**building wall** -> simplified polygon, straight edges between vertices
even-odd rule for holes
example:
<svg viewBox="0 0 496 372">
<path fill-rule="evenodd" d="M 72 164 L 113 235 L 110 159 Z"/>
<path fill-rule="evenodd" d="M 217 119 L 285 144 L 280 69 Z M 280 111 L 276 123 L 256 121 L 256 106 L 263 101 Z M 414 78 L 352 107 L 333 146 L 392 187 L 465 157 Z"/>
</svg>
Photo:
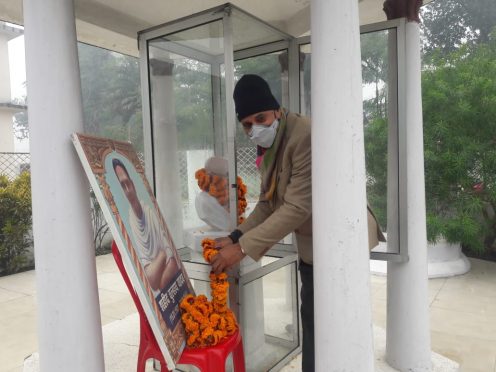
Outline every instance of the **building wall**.
<svg viewBox="0 0 496 372">
<path fill-rule="evenodd" d="M 8 33 L 0 31 L 0 103 L 11 103 L 11 97 L 10 74 L 8 48 L 8 41 L 13 37 Z M 10 109 L 0 107 L 0 152 L 14 152 L 14 145 L 13 124 L 12 120 L 14 111 Z"/>
<path fill-rule="evenodd" d="M 13 117 L 13 111 L 8 109 L 2 109 L 0 106 L 0 152 L 14 152 L 15 149 L 14 144 Z"/>
<path fill-rule="evenodd" d="M 3 103 L 11 102 L 10 81 L 10 74 L 8 52 L 8 35 L 4 34 L 0 30 L 0 102 Z"/>
</svg>

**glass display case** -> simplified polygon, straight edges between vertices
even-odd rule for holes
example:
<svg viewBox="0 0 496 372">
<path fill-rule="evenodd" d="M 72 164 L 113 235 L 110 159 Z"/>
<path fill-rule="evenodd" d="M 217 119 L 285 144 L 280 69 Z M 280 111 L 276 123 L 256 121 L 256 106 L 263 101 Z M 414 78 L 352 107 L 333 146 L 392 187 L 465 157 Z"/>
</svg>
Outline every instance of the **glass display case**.
<svg viewBox="0 0 496 372">
<path fill-rule="evenodd" d="M 258 200 L 260 180 L 255 164 L 256 150 L 237 122 L 232 97 L 235 83 L 243 74 L 255 73 L 267 80 L 274 95 L 281 105 L 291 111 L 311 115 L 311 50 L 310 37 L 295 39 L 232 5 L 226 4 L 203 12 L 140 32 L 139 40 L 142 92 L 146 173 L 196 291 L 208 295 L 210 266 L 202 259 L 200 242 L 205 237 L 225 236 L 237 226 L 242 212 L 238 210 L 238 176 L 247 187 L 245 216 L 249 214 Z M 362 69 L 364 100 L 364 121 L 368 200 L 388 235 L 388 242 L 377 247 L 371 253 L 371 259 L 402 261 L 408 258 L 401 229 L 405 204 L 404 172 L 406 168 L 404 119 L 402 115 L 404 72 L 399 69 L 404 53 L 405 21 L 400 19 L 361 27 Z M 241 322 L 248 371 L 277 370 L 301 350 L 296 250 L 289 236 L 271 249 L 259 263 L 245 257 L 239 266 L 230 271 L 230 306 Z M 218 194 L 218 186 L 202 188 L 201 173 L 225 179 L 225 193 Z"/>
<path fill-rule="evenodd" d="M 256 149 L 249 141 L 237 122 L 232 98 L 235 81 L 247 73 L 257 73 L 266 79 L 279 102 L 291 110 L 291 97 L 297 103 L 298 81 L 290 83 L 289 72 L 292 67 L 289 50 L 295 47 L 293 38 L 230 4 L 216 8 L 143 31 L 139 33 L 140 66 L 141 70 L 146 171 L 160 207 L 197 293 L 209 294 L 209 277 L 210 268 L 201 255 L 201 240 L 205 237 L 226 236 L 237 226 L 240 216 L 238 209 L 238 176 L 247 187 L 245 216 L 249 214 L 258 199 L 260 179 L 255 165 Z M 298 295 L 297 255 L 290 236 L 272 248 L 258 263 L 247 256 L 239 266 L 230 271 L 230 305 L 240 321 L 248 371 L 277 370 L 301 350 Z M 197 178 L 207 174 L 227 186 L 221 196 L 217 185 L 200 188 Z"/>
</svg>

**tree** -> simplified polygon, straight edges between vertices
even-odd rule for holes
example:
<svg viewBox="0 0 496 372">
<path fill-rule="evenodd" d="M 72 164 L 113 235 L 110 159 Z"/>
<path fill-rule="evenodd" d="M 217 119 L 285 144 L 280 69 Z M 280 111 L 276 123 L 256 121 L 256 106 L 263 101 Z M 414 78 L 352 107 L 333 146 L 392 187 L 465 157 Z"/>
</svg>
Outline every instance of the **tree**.
<svg viewBox="0 0 496 372">
<path fill-rule="evenodd" d="M 137 58 L 127 56 L 82 43 L 78 43 L 78 50 L 82 95 L 84 131 L 88 133 L 120 140 L 130 140 L 139 151 L 143 151 L 143 139 L 139 67 Z M 20 140 L 28 137 L 28 111 L 16 114 L 14 123 L 16 135 Z M 27 99 L 15 102 L 19 104 L 27 104 Z"/>
<path fill-rule="evenodd" d="M 494 32 L 488 43 L 472 46 L 466 45 L 447 55 L 439 53 L 433 55 L 430 68 L 423 72 L 422 84 L 423 88 L 425 168 L 428 228 L 428 237 L 432 240 L 442 235 L 452 242 L 460 242 L 475 252 L 481 252 L 488 248 L 496 248 L 496 218 L 494 214 L 496 209 L 496 36 Z"/>
<path fill-rule="evenodd" d="M 376 117 L 367 124 L 364 128 L 364 139 L 366 159 L 367 183 L 367 199 L 373 210 L 382 228 L 387 228 L 387 148 L 387 137 L 388 133 L 387 120 L 384 118 Z"/>
<path fill-rule="evenodd" d="M 14 114 L 14 134 L 18 140 L 26 139 L 29 137 L 28 116 L 28 110 L 24 110 Z M 24 97 L 15 99 L 13 103 L 20 105 L 27 105 L 27 98 L 25 95 Z"/>
<path fill-rule="evenodd" d="M 176 121 L 178 133 L 178 146 L 180 150 L 201 149 L 212 148 L 214 143 L 213 120 L 212 82 L 211 67 L 205 63 L 186 58 L 175 60 L 175 65 L 173 70 L 174 86 L 174 97 Z"/>
<path fill-rule="evenodd" d="M 431 53 L 429 63 L 422 74 L 424 125 L 425 173 L 428 240 L 434 241 L 443 236 L 450 242 L 459 242 L 476 253 L 496 248 L 496 115 L 496 34 L 492 33 L 487 43 L 466 43 L 449 54 L 441 49 Z M 381 223 L 385 225 L 386 201 L 384 195 L 387 164 L 387 119 L 373 114 L 364 129 L 368 181 L 367 186 L 368 197 Z"/>
<path fill-rule="evenodd" d="M 173 72 L 174 80 L 175 109 L 178 132 L 178 144 L 180 149 L 195 149 L 210 148 L 214 142 L 213 124 L 212 79 L 210 66 L 205 63 L 186 58 L 176 59 Z M 282 104 L 281 66 L 279 60 L 279 53 L 257 56 L 241 60 L 235 61 L 235 76 L 238 80 L 243 74 L 258 74 L 267 80 L 276 99 Z M 237 130 L 236 140 L 238 147 L 254 146 L 242 130 Z M 225 93 L 222 89 L 221 96 L 221 117 L 225 117 Z M 222 85 L 224 80 L 222 76 Z"/>
<path fill-rule="evenodd" d="M 85 132 L 118 140 L 130 140 L 138 151 L 143 151 L 143 136 L 139 71 L 138 59 L 86 44 L 78 43 L 83 107 L 83 116 Z M 103 246 L 104 240 L 109 228 L 103 217 L 104 216 L 91 190 L 91 216 L 94 233 L 94 242 L 97 255 L 109 251 Z"/>
<path fill-rule="evenodd" d="M 138 60 L 134 58 L 78 42 L 78 46 L 83 106 L 83 115 L 85 132 L 118 140 L 130 140 L 138 151 L 143 151 L 143 139 L 140 84 Z"/>
<path fill-rule="evenodd" d="M 496 1 L 492 0 L 438 0 L 430 3 L 422 8 L 421 16 L 423 25 L 422 30 L 424 51 L 428 54 L 436 50 L 444 53 L 448 53 L 456 50 L 462 45 L 466 43 L 470 44 L 485 43 L 489 42 L 489 36 L 496 22 Z"/>
<path fill-rule="evenodd" d="M 384 118 L 386 115 L 386 99 L 385 84 L 388 80 L 388 41 L 387 34 L 383 32 L 374 32 L 361 35 L 362 77 L 363 84 L 373 84 L 375 88 L 375 93 L 374 98 L 364 101 L 364 117 L 368 120 L 372 120 L 376 118 Z"/>
</svg>

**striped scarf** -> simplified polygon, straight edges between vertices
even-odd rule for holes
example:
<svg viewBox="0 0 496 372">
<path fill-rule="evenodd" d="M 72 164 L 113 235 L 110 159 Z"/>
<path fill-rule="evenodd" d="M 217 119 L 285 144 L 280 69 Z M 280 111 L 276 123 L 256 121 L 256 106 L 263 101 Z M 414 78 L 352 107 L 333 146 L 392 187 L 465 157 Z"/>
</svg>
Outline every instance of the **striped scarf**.
<svg viewBox="0 0 496 372">
<path fill-rule="evenodd" d="M 287 116 L 286 110 L 282 109 L 282 113 L 274 142 L 270 148 L 266 149 L 257 146 L 257 155 L 260 154 L 257 160 L 257 165 L 260 170 L 262 178 L 261 186 L 260 201 L 266 201 L 271 200 L 276 189 L 276 174 L 277 176 L 276 168 L 278 156 L 283 150 L 284 138 L 286 128 Z"/>
</svg>

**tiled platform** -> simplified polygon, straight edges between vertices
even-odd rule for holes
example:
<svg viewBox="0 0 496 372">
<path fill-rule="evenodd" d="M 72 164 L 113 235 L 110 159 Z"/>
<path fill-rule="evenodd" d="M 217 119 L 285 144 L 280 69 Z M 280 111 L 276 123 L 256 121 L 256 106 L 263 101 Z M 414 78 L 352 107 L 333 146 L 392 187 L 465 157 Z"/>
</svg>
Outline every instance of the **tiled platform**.
<svg viewBox="0 0 496 372">
<path fill-rule="evenodd" d="M 429 281 L 431 317 L 432 343 L 432 350 L 459 363 L 463 372 L 496 372 L 496 264 L 471 258 L 472 270 L 463 276 L 443 279 L 433 279 Z M 37 350 L 36 321 L 35 273 L 32 271 L 0 278 L 0 345 L 0 372 L 21 372 L 24 359 Z M 111 255 L 97 257 L 97 263 L 102 321 L 104 325 L 127 317 L 136 311 Z M 372 287 L 374 323 L 381 328 L 385 328 L 386 312 L 386 277 L 371 276 Z M 285 371 L 299 371 L 299 361 L 295 360 L 286 367 Z M 113 329 L 111 325 L 104 329 Z"/>
</svg>

